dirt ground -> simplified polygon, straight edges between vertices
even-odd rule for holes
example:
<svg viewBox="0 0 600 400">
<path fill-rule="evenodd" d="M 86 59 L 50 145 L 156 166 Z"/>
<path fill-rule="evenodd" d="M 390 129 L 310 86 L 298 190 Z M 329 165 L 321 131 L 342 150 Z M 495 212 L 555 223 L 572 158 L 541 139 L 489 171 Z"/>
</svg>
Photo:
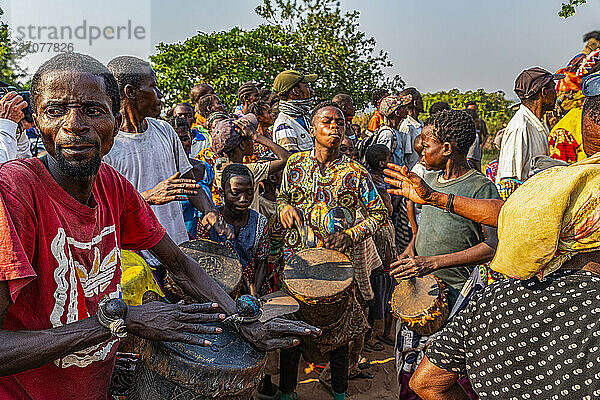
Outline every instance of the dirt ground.
<svg viewBox="0 0 600 400">
<path fill-rule="evenodd" d="M 347 394 L 347 398 L 354 400 L 398 400 L 398 387 L 396 381 L 396 376 L 393 353 L 393 346 L 384 345 L 384 350 L 362 354 L 372 363 L 368 370 L 375 378 L 369 379 L 350 380 Z M 329 400 L 334 397 L 318 382 L 318 373 L 314 371 L 310 371 L 306 363 L 301 360 L 299 375 L 299 383 L 297 388 L 298 400 Z M 279 376 L 274 376 L 274 382 L 277 383 Z"/>
</svg>

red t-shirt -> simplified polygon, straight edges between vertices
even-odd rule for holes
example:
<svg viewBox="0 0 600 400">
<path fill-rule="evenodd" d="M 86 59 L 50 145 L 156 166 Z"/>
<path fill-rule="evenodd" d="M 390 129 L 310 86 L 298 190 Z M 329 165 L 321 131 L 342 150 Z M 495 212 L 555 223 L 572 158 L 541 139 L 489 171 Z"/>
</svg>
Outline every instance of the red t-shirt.
<svg viewBox="0 0 600 400">
<path fill-rule="evenodd" d="M 91 207 L 81 204 L 60 187 L 40 160 L 34 159 L 9 161 L 0 166 L 0 192 L 7 215 L 0 213 L 0 250 L 7 250 L 0 255 L 0 281 L 7 281 L 13 302 L 6 315 L 3 328 L 7 330 L 44 330 L 80 320 L 95 315 L 100 300 L 106 295 L 120 298 L 120 249 L 141 250 L 154 246 L 164 237 L 165 232 L 148 205 L 130 183 L 112 167 L 102 163 L 92 193 Z M 39 368 L 0 378 L 0 399 L 107 399 L 117 346 L 117 339 L 111 339 L 105 342 L 67 356 Z M 15 230 L 3 229 L 11 222 Z"/>
</svg>

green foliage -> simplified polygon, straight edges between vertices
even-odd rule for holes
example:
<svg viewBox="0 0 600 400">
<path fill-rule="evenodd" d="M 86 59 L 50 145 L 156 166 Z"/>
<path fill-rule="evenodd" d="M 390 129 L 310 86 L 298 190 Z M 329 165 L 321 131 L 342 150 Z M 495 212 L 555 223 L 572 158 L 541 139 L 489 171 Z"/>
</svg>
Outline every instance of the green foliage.
<svg viewBox="0 0 600 400">
<path fill-rule="evenodd" d="M 423 99 L 426 112 L 432 104 L 436 102 L 443 101 L 449 103 L 452 108 L 459 109 L 463 109 L 468 101 L 477 101 L 479 117 L 485 121 L 490 135 L 493 136 L 508 123 L 513 114 L 509 107 L 513 103 L 505 98 L 504 92 L 500 91 L 488 93 L 481 89 L 473 91 L 460 92 L 457 88 L 452 90 L 423 94 Z"/>
<path fill-rule="evenodd" d="M 558 13 L 559 17 L 567 18 L 575 14 L 576 9 L 575 8 L 587 2 L 587 0 L 570 0 L 566 3 L 562 3 L 561 5 L 561 9 Z"/>
<path fill-rule="evenodd" d="M 166 103 L 172 105 L 189 99 L 189 89 L 196 83 L 209 82 L 230 107 L 236 104 L 237 90 L 241 84 L 250 80 L 271 83 L 278 72 L 294 65 L 295 52 L 289 41 L 289 37 L 278 26 L 262 25 L 255 29 L 247 32 L 237 28 L 227 32 L 216 32 L 209 34 L 200 32 L 182 43 L 167 44 L 162 43 L 157 46 L 158 53 L 150 57 L 158 78 L 159 86 L 166 95 Z"/>
<path fill-rule="evenodd" d="M 342 92 L 352 95 L 359 109 L 368 104 L 372 89 L 380 87 L 399 89 L 404 85 L 400 77 L 385 78 L 383 69 L 392 66 L 385 51 L 375 52 L 375 39 L 367 37 L 359 28 L 357 11 L 343 13 L 337 0 L 264 0 L 255 10 L 267 22 L 247 32 L 236 27 L 230 31 L 207 33 L 201 32 L 181 43 L 168 44 L 162 43 L 157 46 L 157 53 L 150 57 L 157 74 L 160 87 L 165 92 L 167 104 L 171 105 L 189 99 L 189 90 L 194 83 L 209 82 L 230 108 L 237 104 L 236 94 L 239 86 L 249 80 L 261 82 L 270 87 L 276 75 L 283 70 L 292 69 L 319 74 L 319 79 L 314 86 L 317 97 L 330 98 L 337 93 Z"/>
<path fill-rule="evenodd" d="M 19 88 L 23 86 L 20 81 L 25 75 L 25 70 L 17 63 L 23 54 L 17 45 L 11 41 L 8 25 L 3 21 L 0 20 L 0 80 L 1 80 L 9 84 L 17 86 Z M 0 17 L 5 13 L 0 7 Z"/>
<path fill-rule="evenodd" d="M 255 11 L 273 25 L 280 26 L 295 39 L 294 47 L 299 50 L 299 65 L 301 69 L 317 73 L 320 78 L 316 85 L 317 94 L 322 98 L 330 98 L 341 92 L 351 94 L 359 109 L 369 105 L 371 92 L 376 88 L 381 87 L 397 90 L 403 87 L 404 83 L 398 75 L 388 79 L 384 75 L 384 68 L 393 67 L 386 51 L 375 51 L 376 40 L 360 30 L 358 11 L 342 12 L 339 0 L 263 0 L 263 4 Z"/>
</svg>

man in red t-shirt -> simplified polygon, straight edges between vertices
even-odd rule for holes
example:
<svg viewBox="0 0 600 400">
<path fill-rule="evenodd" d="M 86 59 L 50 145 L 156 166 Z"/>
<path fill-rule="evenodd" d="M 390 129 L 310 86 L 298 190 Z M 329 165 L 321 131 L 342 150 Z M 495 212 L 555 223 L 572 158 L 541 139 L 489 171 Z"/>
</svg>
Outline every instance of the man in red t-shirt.
<svg viewBox="0 0 600 400">
<path fill-rule="evenodd" d="M 42 65 L 33 77 L 31 91 L 36 123 L 49 155 L 39 159 L 16 160 L 0 165 L 0 320 L 4 326 L 0 333 L 0 399 L 108 399 L 108 392 L 119 335 L 124 331 L 152 340 L 179 341 L 199 345 L 209 345 L 207 341 L 188 333 L 219 333 L 219 328 L 203 326 L 203 322 L 219 320 L 235 311 L 235 304 L 198 264 L 182 253 L 165 232 L 148 205 L 125 178 L 100 160 L 110 149 L 119 125 L 116 121 L 120 104 L 117 82 L 107 69 L 94 58 L 75 53 L 64 53 L 56 56 Z M 120 299 L 120 249 L 150 250 L 188 294 L 195 298 L 203 296 L 219 304 L 225 314 L 215 314 L 216 304 L 175 305 L 155 302 L 136 307 L 126 307 Z M 291 335 L 319 334 L 317 329 L 296 322 L 274 320 L 266 324 L 255 323 L 241 326 L 241 333 L 258 347 L 264 349 L 291 346 L 299 341 Z"/>
</svg>

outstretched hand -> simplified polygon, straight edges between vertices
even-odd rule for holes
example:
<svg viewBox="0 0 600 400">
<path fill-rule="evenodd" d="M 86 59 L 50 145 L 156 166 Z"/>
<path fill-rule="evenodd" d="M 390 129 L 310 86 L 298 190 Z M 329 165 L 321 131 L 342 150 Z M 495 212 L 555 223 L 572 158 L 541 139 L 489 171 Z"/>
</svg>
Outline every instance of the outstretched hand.
<svg viewBox="0 0 600 400">
<path fill-rule="evenodd" d="M 199 185 L 192 179 L 181 178 L 180 171 L 165 180 L 160 182 L 153 188 L 141 193 L 142 197 L 151 205 L 160 205 L 168 203 L 172 201 L 179 201 L 186 200 L 188 196 L 194 196 L 198 194 Z"/>
<path fill-rule="evenodd" d="M 297 336 L 306 336 L 310 335 L 314 337 L 320 336 L 323 332 L 319 329 L 300 321 L 295 321 L 279 318 L 275 318 L 264 323 L 257 322 L 246 325 L 242 325 L 241 332 L 245 338 L 260 350 L 265 351 L 270 351 L 282 348 L 286 348 L 298 345 L 301 342 Z"/>
<path fill-rule="evenodd" d="M 408 170 L 406 166 L 401 166 L 391 163 L 387 163 L 388 168 L 383 171 L 386 176 L 384 180 L 391 185 L 397 187 L 397 189 L 388 189 L 388 193 L 406 197 L 412 201 L 419 204 L 426 204 L 430 199 L 433 193 L 433 189 L 426 184 L 424 180 L 415 173 Z"/>
<path fill-rule="evenodd" d="M 128 307 L 126 324 L 128 332 L 152 341 L 176 341 L 201 346 L 209 346 L 210 342 L 194 334 L 216 334 L 221 333 L 221 328 L 205 325 L 204 323 L 224 320 L 225 315 L 220 313 L 216 303 L 193 304 L 186 305 L 182 304 L 171 304 L 155 301 L 134 307 Z"/>
</svg>

